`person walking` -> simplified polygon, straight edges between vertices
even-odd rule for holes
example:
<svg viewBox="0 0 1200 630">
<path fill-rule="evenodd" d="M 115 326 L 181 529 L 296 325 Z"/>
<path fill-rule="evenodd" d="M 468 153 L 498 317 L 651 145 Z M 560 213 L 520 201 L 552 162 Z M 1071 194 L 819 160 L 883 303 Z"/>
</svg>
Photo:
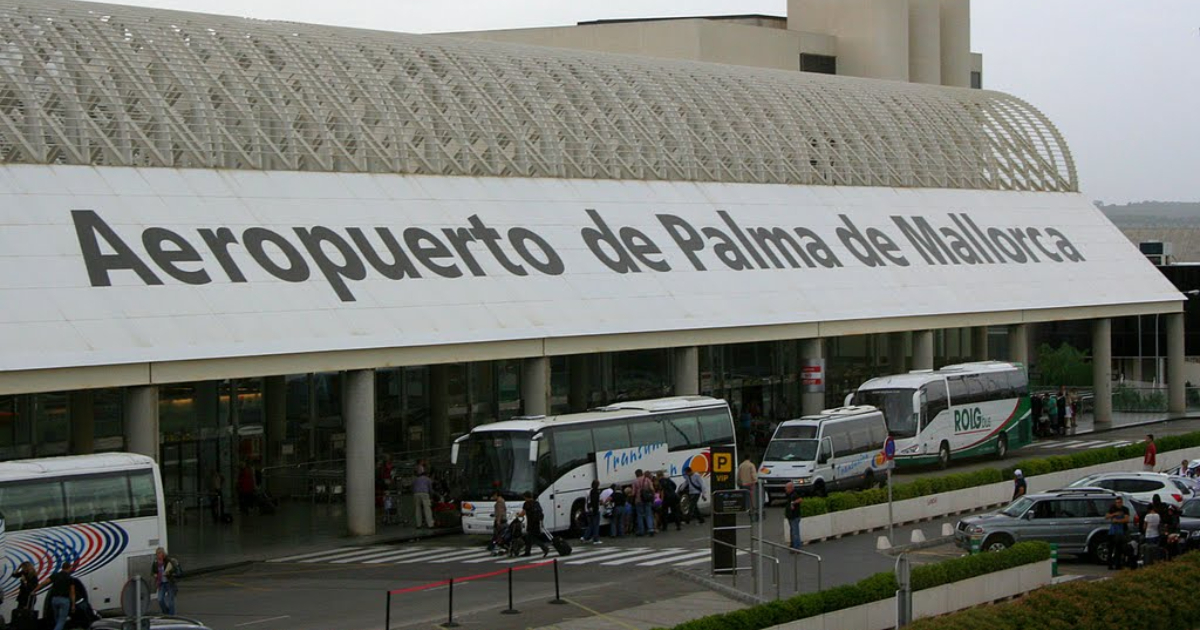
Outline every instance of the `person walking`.
<svg viewBox="0 0 1200 630">
<path fill-rule="evenodd" d="M 175 558 L 168 556 L 162 547 L 157 547 L 152 569 L 159 608 L 162 614 L 172 616 L 176 614 L 176 598 L 178 590 L 177 581 L 180 573 L 178 563 Z"/>
<path fill-rule="evenodd" d="M 1160 558 L 1162 542 L 1161 536 L 1164 522 L 1163 516 L 1166 512 L 1166 508 L 1157 494 L 1152 497 L 1152 504 L 1143 521 L 1144 553 L 1143 557 L 1146 565 L 1151 565 Z"/>
<path fill-rule="evenodd" d="M 1016 469 L 1013 474 L 1014 476 L 1014 490 L 1012 499 L 1015 500 L 1020 497 L 1025 495 L 1027 492 L 1027 483 L 1020 469 Z"/>
<path fill-rule="evenodd" d="M 611 487 L 612 493 L 610 500 L 612 507 L 612 514 L 610 522 L 611 533 L 611 537 L 616 538 L 623 537 L 625 529 L 626 503 L 626 495 L 615 483 Z"/>
<path fill-rule="evenodd" d="M 678 492 L 678 487 L 675 481 L 668 476 L 664 471 L 659 471 L 658 476 L 658 482 L 662 493 L 663 509 L 663 531 L 667 531 L 668 523 L 673 522 L 677 531 L 681 530 L 680 498 Z"/>
<path fill-rule="evenodd" d="M 649 476 L 645 474 L 642 469 L 635 470 L 634 492 L 635 522 L 635 535 L 639 537 L 645 535 L 654 536 L 655 530 L 653 516 L 654 491 Z"/>
<path fill-rule="evenodd" d="M 488 548 L 489 551 L 495 553 L 504 530 L 508 523 L 507 518 L 507 509 L 505 499 L 498 490 L 494 495 L 493 536 Z"/>
<path fill-rule="evenodd" d="M 747 454 L 738 469 L 738 484 L 741 489 L 746 490 L 750 493 L 750 518 L 751 522 L 756 522 L 759 516 L 757 512 L 757 467 L 751 460 L 750 456 Z"/>
<path fill-rule="evenodd" d="M 701 524 L 705 524 L 705 520 L 700 511 L 699 506 L 700 500 L 704 497 L 703 490 L 704 490 L 702 477 L 690 467 L 684 467 L 684 480 L 685 488 L 689 498 L 688 510 L 684 517 L 685 522 L 690 522 L 693 517 Z"/>
<path fill-rule="evenodd" d="M 1127 533 L 1130 520 L 1130 513 L 1128 507 L 1124 506 L 1123 498 L 1118 496 L 1110 506 L 1105 517 L 1110 524 L 1108 534 L 1109 548 L 1110 550 L 1108 568 L 1112 570 L 1120 569 L 1123 563 L 1127 541 Z"/>
<path fill-rule="evenodd" d="M 789 481 L 785 486 L 785 499 L 786 503 L 785 516 L 788 522 L 790 538 L 790 545 L 792 549 L 800 549 L 802 545 L 801 538 L 801 509 L 802 497 L 795 487 L 794 482 Z"/>
<path fill-rule="evenodd" d="M 63 630 L 74 612 L 77 598 L 76 587 L 71 575 L 73 568 L 71 561 L 67 560 L 62 565 L 59 571 L 54 573 L 46 580 L 39 584 L 37 590 L 50 586 L 47 595 L 50 601 L 50 606 L 54 616 L 54 630 Z"/>
<path fill-rule="evenodd" d="M 523 495 L 524 501 L 520 515 L 524 517 L 526 524 L 524 556 L 530 556 L 533 545 L 540 547 L 543 552 L 543 557 L 548 555 L 549 549 L 543 537 L 542 531 L 543 511 L 539 502 L 533 498 L 532 493 L 527 491 Z"/>
<path fill-rule="evenodd" d="M 225 512 L 223 490 L 225 480 L 223 475 L 215 468 L 209 478 L 211 519 L 215 523 L 220 523 L 222 516 Z"/>
<path fill-rule="evenodd" d="M 24 560 L 18 567 L 13 576 L 18 580 L 17 609 L 30 611 L 35 610 L 36 593 L 39 587 L 37 572 L 32 563 Z"/>
<path fill-rule="evenodd" d="M 414 516 L 417 529 L 427 528 L 432 529 L 434 525 L 431 504 L 431 496 L 433 484 L 426 471 L 423 468 L 411 485 L 414 497 Z"/>
<path fill-rule="evenodd" d="M 1057 407 L 1057 398 L 1052 394 L 1045 396 L 1045 410 L 1047 417 L 1048 431 L 1052 434 L 1059 435 L 1059 428 L 1057 425 L 1058 412 Z"/>
<path fill-rule="evenodd" d="M 1151 472 L 1155 471 L 1156 465 L 1156 458 L 1157 450 L 1153 434 L 1147 434 L 1146 439 L 1146 443 L 1143 460 L 1144 470 Z"/>
<path fill-rule="evenodd" d="M 585 513 L 588 520 L 587 525 L 587 532 L 583 538 L 583 541 L 590 542 L 595 545 L 601 543 L 599 536 L 601 510 L 600 505 L 601 503 L 599 481 L 593 480 L 591 484 L 591 488 L 586 499 L 585 508 Z"/>
</svg>

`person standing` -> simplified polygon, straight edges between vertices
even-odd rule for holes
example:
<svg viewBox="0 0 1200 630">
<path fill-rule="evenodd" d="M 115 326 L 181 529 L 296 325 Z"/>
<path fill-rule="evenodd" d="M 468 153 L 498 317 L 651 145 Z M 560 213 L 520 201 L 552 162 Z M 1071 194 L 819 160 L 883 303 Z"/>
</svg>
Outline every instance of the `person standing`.
<svg viewBox="0 0 1200 630">
<path fill-rule="evenodd" d="M 14 576 L 18 581 L 19 586 L 17 598 L 17 609 L 24 610 L 35 610 L 36 593 L 39 585 L 38 581 L 37 572 L 33 565 L 30 562 L 26 561 L 20 564 Z"/>
<path fill-rule="evenodd" d="M 663 507 L 663 530 L 666 531 L 669 522 L 674 522 L 677 531 L 681 530 L 681 526 L 680 501 L 678 491 L 678 487 L 675 481 L 666 475 L 665 471 L 659 471 L 658 476 L 658 482 L 662 493 Z"/>
<path fill-rule="evenodd" d="M 1057 413 L 1057 424 L 1060 435 L 1065 435 L 1067 431 L 1067 410 L 1068 402 L 1065 387 L 1060 389 L 1060 393 L 1058 394 L 1056 403 Z"/>
<path fill-rule="evenodd" d="M 1042 418 L 1042 412 L 1043 402 L 1041 396 L 1035 395 L 1031 397 L 1031 416 L 1033 421 L 1035 433 L 1040 437 L 1045 435 L 1041 418 Z"/>
<path fill-rule="evenodd" d="M 1146 444 L 1143 462 L 1144 470 L 1152 472 L 1156 469 L 1156 458 L 1157 450 L 1153 435 L 1149 433 L 1146 437 Z"/>
<path fill-rule="evenodd" d="M 586 516 L 588 520 L 587 525 L 587 532 L 583 538 L 585 542 L 589 541 L 593 544 L 600 544 L 599 534 L 600 524 L 600 514 L 601 492 L 599 486 L 599 481 L 593 480 L 591 484 L 591 488 L 586 499 L 585 508 Z"/>
<path fill-rule="evenodd" d="M 741 489 L 746 490 L 750 493 L 750 519 L 752 523 L 758 520 L 757 504 L 757 468 L 751 460 L 749 455 L 747 454 L 738 469 L 738 484 Z"/>
<path fill-rule="evenodd" d="M 223 475 L 215 468 L 209 478 L 210 492 L 210 500 L 211 516 L 214 523 L 219 523 L 225 511 L 224 505 L 223 490 L 225 480 Z"/>
<path fill-rule="evenodd" d="M 1130 520 L 1130 513 L 1128 507 L 1124 506 L 1122 497 L 1118 496 L 1108 510 L 1105 518 L 1110 523 L 1109 527 L 1108 538 L 1110 548 L 1108 568 L 1112 570 L 1120 569 L 1124 560 L 1127 541 L 1127 533 Z"/>
<path fill-rule="evenodd" d="M 612 504 L 612 514 L 610 523 L 611 531 L 611 536 L 615 538 L 622 537 L 625 531 L 626 497 L 625 493 L 614 484 L 611 487 L 612 493 L 610 500 Z"/>
<path fill-rule="evenodd" d="M 178 590 L 177 582 L 179 575 L 178 562 L 172 557 L 168 556 L 162 547 L 157 547 L 152 568 L 159 607 L 162 614 L 172 616 L 176 614 L 176 597 Z"/>
<path fill-rule="evenodd" d="M 54 616 L 54 630 L 63 630 L 74 612 L 77 598 L 76 587 L 71 575 L 73 567 L 71 561 L 67 560 L 62 565 L 59 571 L 52 574 L 49 578 L 38 585 L 38 590 L 49 586 L 48 597 L 50 601 L 50 606 Z"/>
<path fill-rule="evenodd" d="M 1052 394 L 1045 396 L 1045 410 L 1047 418 L 1048 429 L 1051 434 L 1059 434 L 1057 423 L 1058 412 L 1057 407 L 1057 398 Z"/>
<path fill-rule="evenodd" d="M 703 496 L 703 481 L 701 476 L 690 467 L 684 467 L 684 478 L 685 488 L 689 498 L 688 512 L 684 516 L 685 522 L 690 522 L 693 517 L 701 524 L 705 523 L 704 518 L 700 512 L 699 503 Z"/>
<path fill-rule="evenodd" d="M 417 529 L 426 528 L 432 529 L 434 525 L 431 504 L 432 481 L 426 471 L 422 469 L 412 484 L 412 489 L 414 497 L 414 518 Z"/>
<path fill-rule="evenodd" d="M 801 509 L 802 497 L 795 487 L 794 482 L 789 481 L 785 486 L 785 499 L 786 503 L 785 516 L 789 525 L 790 541 L 790 545 L 792 549 L 800 549 L 802 545 L 801 538 Z"/>
<path fill-rule="evenodd" d="M 634 492 L 635 524 L 635 535 L 639 537 L 647 534 L 654 537 L 655 530 L 653 516 L 654 491 L 648 475 L 644 474 L 643 470 L 639 469 L 635 471 Z"/>
<path fill-rule="evenodd" d="M 527 491 L 523 495 L 524 501 L 520 515 L 524 517 L 526 522 L 525 545 L 524 556 L 530 556 L 533 545 L 539 546 L 543 552 L 543 557 L 549 554 L 549 549 L 543 537 L 542 530 L 543 512 L 540 503 L 532 497 L 532 493 Z"/>
<path fill-rule="evenodd" d="M 1014 490 L 1012 499 L 1015 500 L 1020 497 L 1025 495 L 1027 492 L 1027 483 L 1023 476 L 1021 469 L 1016 469 L 1013 474 L 1014 476 Z"/>
<path fill-rule="evenodd" d="M 492 552 L 496 551 L 502 535 L 507 524 L 507 509 L 505 499 L 501 493 L 497 491 L 494 496 L 493 534 L 492 541 L 489 543 L 488 550 Z"/>
</svg>

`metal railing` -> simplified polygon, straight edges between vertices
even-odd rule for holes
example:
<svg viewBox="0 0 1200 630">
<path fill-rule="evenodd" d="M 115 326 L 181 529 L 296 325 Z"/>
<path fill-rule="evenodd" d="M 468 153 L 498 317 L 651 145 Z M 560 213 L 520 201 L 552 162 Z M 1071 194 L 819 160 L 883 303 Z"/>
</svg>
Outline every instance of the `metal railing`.
<svg viewBox="0 0 1200 630">
<path fill-rule="evenodd" d="M 734 550 L 734 565 L 731 572 L 733 585 L 736 589 L 737 583 L 737 576 L 739 571 L 748 569 L 752 572 L 753 588 L 756 598 L 762 599 L 759 594 L 759 584 L 762 578 L 755 569 L 756 563 L 752 562 L 756 555 L 773 561 L 773 569 L 776 592 L 776 600 L 781 599 L 780 562 L 778 558 L 765 554 L 760 554 L 751 548 L 744 549 L 732 544 L 714 539 L 711 542 Z M 738 551 L 746 552 L 749 556 L 752 564 L 748 567 L 742 567 L 738 565 L 737 556 Z M 711 572 L 715 576 L 716 572 L 714 567 Z"/>
<path fill-rule="evenodd" d="M 800 592 L 799 573 L 799 556 L 807 556 L 816 559 L 817 563 L 817 592 L 823 591 L 823 560 L 820 555 L 799 549 L 794 548 L 767 540 L 753 537 L 752 542 L 763 544 L 789 552 L 792 558 L 794 583 L 795 587 L 794 592 Z"/>
</svg>

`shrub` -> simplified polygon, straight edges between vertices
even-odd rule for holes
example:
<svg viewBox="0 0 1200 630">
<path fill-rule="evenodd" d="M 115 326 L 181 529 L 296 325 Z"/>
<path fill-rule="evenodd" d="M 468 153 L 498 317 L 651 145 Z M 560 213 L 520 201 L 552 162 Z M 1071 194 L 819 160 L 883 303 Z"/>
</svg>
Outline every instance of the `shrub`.
<svg viewBox="0 0 1200 630">
<path fill-rule="evenodd" d="M 809 593 L 732 612 L 700 618 L 675 626 L 673 630 L 759 630 L 786 623 L 893 597 L 898 587 L 894 574 L 890 572 L 881 572 L 853 584 L 845 585 L 815 593 Z M 958 558 L 934 564 L 914 567 L 912 577 L 914 590 L 925 589 L 1050 558 L 1050 547 L 1047 543 L 1029 542 L 1018 544 L 1003 551 Z"/>
<path fill-rule="evenodd" d="M 1074 582 L 1040 589 L 1015 602 L 977 608 L 936 618 L 922 619 L 909 626 L 912 630 L 1048 630 L 1170 630 L 1195 627 L 1200 614 L 1200 599 L 1189 596 L 1200 578 L 1200 554 L 1190 553 L 1172 562 L 1130 572 L 1125 571 L 1108 580 Z"/>
</svg>

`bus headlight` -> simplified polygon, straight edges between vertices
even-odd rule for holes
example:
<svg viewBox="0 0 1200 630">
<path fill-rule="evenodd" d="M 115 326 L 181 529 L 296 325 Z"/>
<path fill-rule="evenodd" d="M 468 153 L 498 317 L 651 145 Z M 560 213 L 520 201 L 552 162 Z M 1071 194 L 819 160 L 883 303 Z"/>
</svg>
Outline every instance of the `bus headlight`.
<svg viewBox="0 0 1200 630">
<path fill-rule="evenodd" d="M 920 444 L 915 444 L 900 451 L 902 455 L 903 454 L 914 454 L 918 452 L 920 448 Z"/>
</svg>

